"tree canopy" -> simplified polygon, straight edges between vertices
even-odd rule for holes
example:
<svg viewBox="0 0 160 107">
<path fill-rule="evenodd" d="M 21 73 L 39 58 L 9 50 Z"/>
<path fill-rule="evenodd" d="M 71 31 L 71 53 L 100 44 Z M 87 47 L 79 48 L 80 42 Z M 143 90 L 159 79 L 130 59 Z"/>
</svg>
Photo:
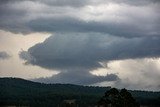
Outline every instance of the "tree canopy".
<svg viewBox="0 0 160 107">
<path fill-rule="evenodd" d="M 98 103 L 98 105 L 101 105 L 105 107 L 110 107 L 108 106 L 115 107 L 140 107 L 138 103 L 136 101 L 132 96 L 130 92 L 129 92 L 125 89 L 123 89 L 119 91 L 117 90 L 119 89 L 113 88 L 107 91 L 106 92 L 104 96 L 102 97 Z"/>
</svg>

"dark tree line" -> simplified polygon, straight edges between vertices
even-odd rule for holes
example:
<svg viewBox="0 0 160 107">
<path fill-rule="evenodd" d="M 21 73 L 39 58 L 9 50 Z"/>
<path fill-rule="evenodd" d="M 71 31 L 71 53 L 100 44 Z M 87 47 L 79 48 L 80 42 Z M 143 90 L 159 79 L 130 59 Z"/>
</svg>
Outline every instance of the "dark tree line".
<svg viewBox="0 0 160 107">
<path fill-rule="evenodd" d="M 0 106 L 5 105 L 12 105 L 36 107 L 56 107 L 64 101 L 64 100 L 75 99 L 77 104 L 81 107 L 86 107 L 90 106 L 92 107 L 97 104 L 97 103 L 101 98 L 104 94 L 104 92 L 106 92 L 105 96 L 108 96 L 108 93 L 113 93 L 111 92 L 115 90 L 110 91 L 106 91 L 112 89 L 109 87 L 95 87 L 83 86 L 67 84 L 45 84 L 33 82 L 21 79 L 13 78 L 0 78 Z M 124 90 L 120 92 L 115 91 L 116 94 L 116 92 L 120 95 L 126 96 L 122 99 L 126 98 L 131 100 L 136 99 L 140 104 L 145 105 L 160 105 L 160 92 L 156 92 L 138 91 L 129 91 L 131 94 L 128 93 Z M 117 97 L 120 98 L 117 95 L 113 101 L 115 102 L 117 101 Z M 132 98 L 129 97 L 132 93 Z M 118 103 L 123 103 L 120 101 L 118 101 Z M 125 93 L 124 95 L 122 94 Z"/>
</svg>

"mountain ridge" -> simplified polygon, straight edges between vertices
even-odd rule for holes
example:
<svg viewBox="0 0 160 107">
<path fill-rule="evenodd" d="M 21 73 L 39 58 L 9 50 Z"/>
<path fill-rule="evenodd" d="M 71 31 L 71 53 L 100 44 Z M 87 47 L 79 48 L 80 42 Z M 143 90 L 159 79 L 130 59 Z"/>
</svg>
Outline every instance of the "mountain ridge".
<svg viewBox="0 0 160 107">
<path fill-rule="evenodd" d="M 53 106 L 55 107 L 59 104 L 64 100 L 69 99 L 76 99 L 77 103 L 81 106 L 83 107 L 87 107 L 89 105 L 96 105 L 97 101 L 102 97 L 107 90 L 111 89 L 111 87 L 107 87 L 89 86 L 85 86 L 69 84 L 46 84 L 42 83 L 34 82 L 27 80 L 19 78 L 0 78 L 0 105 L 19 105 L 36 106 L 49 107 Z M 140 104 L 145 105 L 152 105 L 152 104 L 156 105 L 160 105 L 160 92 L 146 91 L 129 90 L 129 91 Z"/>
</svg>

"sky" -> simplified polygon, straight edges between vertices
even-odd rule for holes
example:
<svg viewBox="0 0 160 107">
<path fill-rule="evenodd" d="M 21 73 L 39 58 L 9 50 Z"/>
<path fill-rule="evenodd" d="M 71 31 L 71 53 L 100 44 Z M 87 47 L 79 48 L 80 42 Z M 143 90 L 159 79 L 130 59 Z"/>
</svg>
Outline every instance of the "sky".
<svg viewBox="0 0 160 107">
<path fill-rule="evenodd" d="M 0 0 L 0 77 L 16 77 L 43 83 L 66 83 L 82 85 L 97 86 L 110 86 L 120 88 L 125 88 L 135 90 L 141 90 L 160 91 L 160 13 L 160 0 L 82 0 Z"/>
</svg>

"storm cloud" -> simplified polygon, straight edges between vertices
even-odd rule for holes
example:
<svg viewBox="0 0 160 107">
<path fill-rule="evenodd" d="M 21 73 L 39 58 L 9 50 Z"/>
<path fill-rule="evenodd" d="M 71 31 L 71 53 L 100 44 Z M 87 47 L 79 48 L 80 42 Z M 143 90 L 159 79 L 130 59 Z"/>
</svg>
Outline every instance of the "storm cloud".
<svg viewBox="0 0 160 107">
<path fill-rule="evenodd" d="M 114 36 L 130 37 L 153 36 L 159 36 L 160 34 L 159 30 L 160 26 L 160 22 L 159 8 L 160 3 L 156 0 L 147 0 L 137 1 L 139 0 L 134 1 L 122 0 L 123 1 L 115 0 L 111 1 L 111 0 L 106 1 L 106 0 L 95 1 L 93 0 L 87 0 L 89 1 L 84 0 L 80 1 L 70 0 L 64 1 L 66 0 L 46 0 L 42 1 L 36 0 L 23 0 L 25 1 L 15 0 L 16 1 L 8 0 L 6 1 L 2 0 L 0 7 L 0 28 L 4 30 L 9 31 L 16 33 L 22 33 L 27 34 L 25 33 L 40 32 L 48 32 L 52 33 L 57 32 L 57 33 L 68 32 L 77 32 L 86 33 L 90 32 L 110 34 Z"/>
<path fill-rule="evenodd" d="M 160 56 L 160 47 L 159 49 L 160 41 L 160 37 L 147 37 L 130 39 L 125 38 L 113 37 L 108 35 L 104 35 L 92 33 L 86 34 L 77 33 L 75 34 L 57 34 L 48 38 L 42 43 L 37 44 L 29 49 L 28 52 L 34 59 L 30 63 L 42 66 L 42 67 L 51 68 L 55 68 L 59 69 L 70 67 L 82 67 L 91 69 L 95 67 L 96 68 L 102 66 L 98 63 L 112 60 L 129 59 L 152 57 L 156 57 L 155 58 Z M 22 54 L 21 57 L 24 53 L 20 53 Z"/>
<path fill-rule="evenodd" d="M 98 68 L 102 68 L 104 67 L 102 63 L 105 62 L 105 63 L 110 61 L 117 60 L 129 59 L 144 58 L 156 58 L 160 56 L 160 47 L 159 49 L 160 42 L 160 38 L 158 37 L 153 37 L 131 38 L 133 39 L 127 38 L 122 38 L 116 37 L 109 35 L 104 35 L 92 33 L 86 33 L 88 34 L 80 33 L 72 33 L 68 35 L 64 34 L 57 34 L 53 36 L 51 36 L 42 43 L 37 44 L 29 49 L 28 51 L 23 51 L 20 53 L 20 57 L 26 60 L 26 63 L 39 66 L 48 69 L 53 69 L 58 70 L 61 72 L 55 76 L 52 77 L 53 81 L 55 80 L 63 82 L 57 78 L 63 77 L 61 79 L 65 81 L 67 81 L 67 79 L 65 80 L 67 77 L 69 82 L 71 78 L 67 75 L 73 76 L 74 74 L 76 79 L 81 80 L 86 80 L 85 82 L 92 80 L 94 83 L 93 79 L 98 80 L 99 80 L 99 77 L 96 77 L 90 73 L 90 71 Z M 108 80 L 109 75 L 100 79 L 101 82 L 107 80 Z M 25 55 L 30 56 L 28 60 L 24 57 Z M 78 73 L 82 74 L 80 76 L 76 75 Z M 40 80 L 49 81 L 46 79 L 42 79 Z M 115 73 L 114 75 L 118 78 Z M 117 79 L 112 79 L 115 80 Z"/>
<path fill-rule="evenodd" d="M 104 76 L 100 76 L 92 74 L 91 71 L 96 70 L 100 68 L 104 69 L 109 62 L 122 60 L 129 59 L 158 58 L 160 57 L 160 8 L 160 4 L 159 0 L 96 0 L 27 0 L 0 0 L 0 29 L 5 32 L 10 32 L 15 34 L 19 33 L 22 35 L 34 34 L 38 32 L 42 34 L 44 33 L 51 34 L 51 36 L 43 42 L 34 45 L 27 50 L 22 50 L 19 53 L 19 57 L 25 61 L 25 65 L 35 65 L 48 70 L 55 70 L 60 73 L 47 78 L 43 78 L 35 79 L 35 81 L 43 82 L 62 83 L 84 84 L 86 85 L 93 84 L 101 82 L 115 82 L 115 85 L 119 83 L 123 85 L 130 84 L 129 82 L 125 83 L 119 76 L 118 71 L 111 72 Z M 6 59 L 8 54 L 4 52 L 0 52 L 0 59 Z"/>
</svg>

